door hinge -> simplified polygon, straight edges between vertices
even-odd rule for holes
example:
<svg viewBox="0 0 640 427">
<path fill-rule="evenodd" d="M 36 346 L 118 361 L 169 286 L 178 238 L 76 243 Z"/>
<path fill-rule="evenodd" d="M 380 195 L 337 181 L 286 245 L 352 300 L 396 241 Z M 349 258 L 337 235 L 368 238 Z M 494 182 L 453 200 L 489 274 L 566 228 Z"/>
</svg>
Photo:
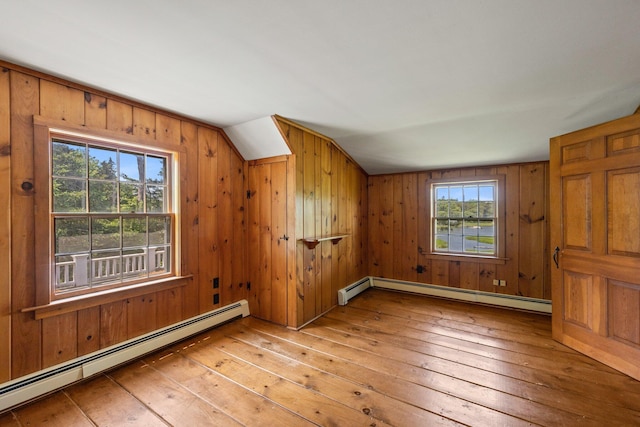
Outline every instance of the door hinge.
<svg viewBox="0 0 640 427">
<path fill-rule="evenodd" d="M 247 199 L 250 199 L 251 197 L 251 191 L 249 190 L 247 190 L 246 195 Z"/>
<path fill-rule="evenodd" d="M 247 282 L 247 290 L 250 290 L 251 288 L 251 282 Z"/>
</svg>

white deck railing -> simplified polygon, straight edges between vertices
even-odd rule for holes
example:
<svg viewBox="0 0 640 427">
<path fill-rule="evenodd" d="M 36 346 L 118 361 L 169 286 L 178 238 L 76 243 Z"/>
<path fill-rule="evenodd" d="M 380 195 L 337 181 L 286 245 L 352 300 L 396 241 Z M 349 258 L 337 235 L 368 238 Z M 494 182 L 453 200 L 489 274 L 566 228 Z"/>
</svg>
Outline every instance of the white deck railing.
<svg viewBox="0 0 640 427">
<path fill-rule="evenodd" d="M 89 259 L 89 254 L 72 255 L 73 260 L 57 263 L 55 267 L 56 289 L 65 289 L 82 286 L 86 286 L 89 282 L 106 281 L 113 279 L 119 279 L 122 274 L 123 278 L 161 271 L 165 270 L 165 250 L 161 248 L 149 248 L 140 253 L 100 258 Z"/>
</svg>

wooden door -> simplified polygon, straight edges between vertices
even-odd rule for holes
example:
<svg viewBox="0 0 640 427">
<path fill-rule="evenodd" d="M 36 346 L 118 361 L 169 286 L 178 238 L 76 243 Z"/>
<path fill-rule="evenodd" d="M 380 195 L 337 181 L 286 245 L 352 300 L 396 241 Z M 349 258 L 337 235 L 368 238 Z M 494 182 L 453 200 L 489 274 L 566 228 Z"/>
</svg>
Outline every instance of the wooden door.
<svg viewBox="0 0 640 427">
<path fill-rule="evenodd" d="M 288 248 L 290 240 L 287 227 L 288 209 L 287 185 L 288 161 L 286 156 L 250 162 L 248 169 L 249 179 L 248 208 L 249 228 L 248 263 L 250 284 L 249 297 L 250 312 L 253 316 L 287 326 L 287 282 Z"/>
<path fill-rule="evenodd" d="M 556 250 L 557 265 L 552 263 L 553 336 L 557 340 L 635 378 L 640 380 L 640 115 L 635 115 L 551 139 L 551 251 Z"/>
</svg>

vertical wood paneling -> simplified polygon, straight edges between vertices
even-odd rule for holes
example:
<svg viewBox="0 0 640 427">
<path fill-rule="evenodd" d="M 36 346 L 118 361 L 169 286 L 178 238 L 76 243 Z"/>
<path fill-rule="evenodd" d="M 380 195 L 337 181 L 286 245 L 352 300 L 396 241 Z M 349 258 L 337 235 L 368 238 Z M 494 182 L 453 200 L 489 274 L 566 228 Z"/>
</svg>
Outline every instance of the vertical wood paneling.
<svg viewBox="0 0 640 427">
<path fill-rule="evenodd" d="M 0 303 L 0 348 L 8 349 L 0 352 L 0 383 L 7 381 L 11 378 L 11 352 L 7 351 L 11 348 L 11 219 L 11 163 L 10 108 L 10 71 L 4 67 L 0 72 L 0 255 Z"/>
<path fill-rule="evenodd" d="M 156 114 L 153 112 L 145 109 L 134 107 L 132 112 L 133 116 L 133 134 L 137 136 L 141 136 L 153 139 L 155 139 L 156 133 Z"/>
<path fill-rule="evenodd" d="M 219 270 L 218 259 L 219 255 L 218 238 L 218 189 L 216 184 L 218 171 L 218 133 L 206 128 L 200 127 L 198 131 L 199 161 L 198 167 L 199 209 L 199 251 L 198 255 L 200 259 L 199 272 L 199 288 L 200 312 L 213 309 L 213 297 L 212 280 L 218 276 Z"/>
<path fill-rule="evenodd" d="M 518 291 L 519 271 L 519 243 L 520 235 L 519 231 L 520 193 L 520 167 L 517 165 L 510 165 L 497 168 L 497 172 L 505 175 L 506 212 L 503 218 L 506 226 L 505 245 L 505 255 L 508 260 L 505 264 L 497 266 L 497 279 L 506 280 L 506 286 L 495 288 L 498 292 L 512 295 L 516 295 Z"/>
<path fill-rule="evenodd" d="M 43 349 L 42 356 L 42 368 L 46 368 L 77 357 L 78 338 L 77 335 L 77 311 L 48 318 L 42 320 L 42 345 Z"/>
<path fill-rule="evenodd" d="M 221 301 L 229 303 L 248 298 L 245 284 L 246 278 L 245 268 L 246 264 L 247 234 L 246 235 L 245 212 L 246 189 L 245 180 L 245 167 L 241 158 L 231 151 L 230 156 L 230 166 L 232 217 L 231 251 L 232 263 L 232 273 L 231 280 L 232 286 L 227 295 L 223 293 Z"/>
<path fill-rule="evenodd" d="M 272 185 L 271 178 L 272 176 L 271 165 L 267 164 L 259 167 L 256 199 L 260 207 L 259 214 L 259 241 L 253 256 L 258 259 L 258 264 L 257 262 L 259 283 L 253 284 L 258 290 L 257 294 L 258 306 L 258 317 L 271 321 L 272 288 L 273 284 L 272 275 L 272 236 L 271 232 L 272 216 L 271 204 L 272 200 Z"/>
<path fill-rule="evenodd" d="M 107 116 L 106 112 L 107 104 L 105 97 L 96 95 L 86 91 L 84 93 L 84 102 L 85 100 L 84 109 L 85 125 L 87 128 L 100 129 L 106 129 Z"/>
<path fill-rule="evenodd" d="M 398 253 L 393 263 L 390 263 L 391 267 L 391 277 L 405 280 L 407 266 L 405 262 L 406 257 L 411 255 L 406 252 L 404 244 L 405 240 L 412 237 L 405 234 L 405 210 L 403 205 L 405 197 L 403 183 L 403 175 L 398 174 L 390 177 L 391 186 L 392 208 L 392 230 L 390 246 L 392 251 Z"/>
<path fill-rule="evenodd" d="M 432 283 L 432 273 L 431 261 L 427 256 L 430 245 L 430 232 L 431 228 L 429 199 L 427 196 L 430 189 L 428 182 L 430 174 L 426 172 L 418 173 L 417 179 L 418 181 L 417 196 L 417 211 L 416 213 L 418 225 L 417 232 L 417 261 L 421 272 L 417 272 L 417 281 L 423 283 Z"/>
<path fill-rule="evenodd" d="M 181 127 L 180 120 L 176 119 L 176 118 L 157 113 L 156 115 L 156 122 L 155 126 L 156 132 L 156 137 L 157 141 L 177 146 L 180 144 L 180 131 Z"/>
<path fill-rule="evenodd" d="M 352 231 L 348 229 L 348 201 L 347 172 L 350 162 L 345 156 L 341 156 L 340 162 L 341 166 L 338 173 L 338 202 L 339 206 L 338 213 L 338 232 L 348 234 Z M 352 236 L 350 236 L 343 239 L 336 244 L 338 248 L 338 260 L 336 265 L 338 269 L 338 280 L 342 287 L 348 285 L 347 276 L 347 271 L 351 263 L 347 256 L 348 243 Z"/>
<path fill-rule="evenodd" d="M 249 277 L 251 288 L 248 293 L 248 300 L 250 309 L 253 310 L 254 307 L 258 308 L 260 304 L 258 297 L 258 292 L 261 284 L 257 282 L 257 278 L 261 277 L 261 272 L 260 263 L 255 261 L 261 256 L 258 252 L 260 248 L 260 237 L 261 233 L 260 224 L 260 212 L 261 206 L 257 195 L 257 191 L 262 191 L 261 189 L 258 170 L 265 165 L 249 167 L 248 180 L 248 187 L 250 192 L 250 196 L 248 214 L 248 245 L 249 251 L 248 255 Z"/>
<path fill-rule="evenodd" d="M 277 118 L 278 124 L 292 151 L 296 169 L 295 178 L 295 210 L 296 246 L 295 269 L 297 283 L 295 304 L 290 304 L 296 315 L 290 311 L 289 325 L 296 327 L 312 319 L 337 303 L 337 290 L 368 274 L 368 251 L 365 247 L 368 230 L 368 186 L 366 174 L 329 139 L 285 119 Z M 319 243 L 314 249 L 310 249 L 299 240 L 305 238 L 319 238 L 343 234 L 348 235 L 335 244 L 328 241 Z"/>
<path fill-rule="evenodd" d="M 549 298 L 549 264 L 547 260 L 548 223 L 545 216 L 548 209 L 548 170 L 546 161 L 528 164 L 493 167 L 471 168 L 390 175 L 373 176 L 368 178 L 369 250 L 369 275 L 455 287 L 539 298 Z M 481 262 L 430 257 L 431 214 L 430 189 L 430 179 L 473 179 L 478 176 L 486 177 L 497 174 L 504 175 L 505 184 L 499 195 L 505 202 L 504 211 L 498 214 L 504 226 L 500 229 L 504 242 L 504 260 L 485 263 Z M 498 288 L 492 284 L 494 279 L 506 280 L 507 286 Z M 420 274 L 415 270 L 420 265 Z"/>
<path fill-rule="evenodd" d="M 313 148 L 314 156 L 314 174 L 313 178 L 314 186 L 313 197 L 315 202 L 314 215 L 312 219 L 315 223 L 315 229 L 316 237 L 323 237 L 322 232 L 322 206 L 323 202 L 322 185 L 322 170 L 321 153 L 323 142 L 320 137 L 315 136 Z M 323 291 L 325 285 L 325 281 L 322 274 L 323 270 L 323 261 L 322 256 L 324 247 L 321 243 L 314 251 L 316 260 L 315 269 L 315 276 L 314 280 L 315 284 L 315 315 L 322 313 Z"/>
<path fill-rule="evenodd" d="M 460 262 L 460 288 L 475 290 L 479 290 L 479 264 L 476 263 Z"/>
<path fill-rule="evenodd" d="M 156 321 L 157 303 L 154 293 L 138 297 L 127 299 L 127 337 L 130 339 L 149 332 L 156 329 Z"/>
<path fill-rule="evenodd" d="M 12 378 L 18 377 L 41 369 L 41 322 L 33 320 L 33 314 L 19 312 L 23 308 L 32 306 L 35 302 L 35 282 L 34 269 L 23 260 L 34 259 L 34 207 L 33 190 L 23 190 L 21 186 L 23 182 L 33 183 L 34 172 L 33 155 L 33 115 L 39 114 L 39 79 L 19 72 L 12 71 L 10 76 L 11 130 L 11 185 L 12 191 L 11 200 L 12 204 L 11 213 L 11 266 L 12 324 Z"/>
<path fill-rule="evenodd" d="M 493 280 L 497 278 L 496 274 L 496 270 L 497 266 L 494 264 L 480 264 L 479 268 L 478 289 L 485 292 L 495 292 L 495 287 L 493 284 Z"/>
<path fill-rule="evenodd" d="M 156 315 L 156 328 L 161 328 L 178 322 L 184 319 L 183 312 L 183 288 L 176 288 L 158 292 L 156 294 Z"/>
<path fill-rule="evenodd" d="M 231 152 L 230 148 L 226 142 L 221 140 L 218 146 L 218 167 L 217 180 L 218 202 L 218 214 L 220 218 L 232 218 L 233 214 L 231 187 Z M 224 305 L 232 301 L 226 299 L 232 294 L 233 282 L 233 231 L 231 226 L 219 227 L 219 283 L 221 295 L 225 296 L 224 300 L 220 298 L 220 305 Z M 219 292 L 214 289 L 214 293 Z"/>
<path fill-rule="evenodd" d="M 220 257 L 224 257 L 226 281 L 235 283 L 235 289 L 220 289 L 221 301 L 232 302 L 246 296 L 246 272 L 244 263 L 246 240 L 244 221 L 245 163 L 223 138 L 220 130 L 177 118 L 148 107 L 104 94 L 96 95 L 93 90 L 35 73 L 13 71 L 10 67 L 0 70 L 0 207 L 0 265 L 0 346 L 7 350 L 0 352 L 0 382 L 34 372 L 43 367 L 120 342 L 128 338 L 193 316 L 212 307 L 211 278 L 217 276 Z M 193 275 L 193 280 L 186 280 L 186 286 L 165 291 L 138 300 L 118 301 L 36 321 L 33 314 L 21 311 L 36 304 L 36 281 L 34 271 L 24 259 L 34 259 L 35 245 L 34 193 L 42 188 L 41 184 L 31 190 L 21 188 L 24 182 L 34 184 L 34 116 L 85 127 L 87 133 L 107 129 L 117 134 L 140 136 L 151 147 L 156 139 L 164 145 L 173 145 L 178 152 L 180 174 L 178 217 L 180 221 L 181 263 L 180 274 Z M 226 158 L 221 165 L 217 155 L 222 143 Z M 229 242 L 224 248 L 224 255 L 220 255 L 219 236 Z M 65 331 L 64 339 L 57 339 L 56 331 Z"/>
<path fill-rule="evenodd" d="M 121 342 L 127 339 L 127 304 L 126 300 L 102 305 L 100 308 L 100 348 L 104 348 Z"/>
<path fill-rule="evenodd" d="M 80 356 L 96 351 L 100 349 L 100 307 L 91 307 L 77 312 L 77 355 Z"/>
<path fill-rule="evenodd" d="M 382 181 L 382 176 L 373 176 L 368 179 L 368 213 L 369 235 L 370 244 L 369 247 L 369 270 L 371 276 L 378 277 L 382 277 L 382 256 L 380 208 L 380 189 Z"/>
<path fill-rule="evenodd" d="M 286 228 L 287 216 L 287 162 L 278 162 L 271 165 L 271 199 L 270 203 L 271 211 L 271 221 L 273 225 L 272 233 L 270 233 L 270 251 L 273 261 L 269 260 L 271 267 L 271 296 L 270 305 L 271 313 L 270 318 L 273 322 L 284 325 L 287 323 L 287 264 L 286 260 L 287 254 L 287 240 L 283 239 L 287 232 Z"/>
<path fill-rule="evenodd" d="M 40 115 L 51 119 L 67 121 L 72 124 L 81 125 L 85 123 L 84 112 L 84 92 L 79 90 L 70 88 L 57 83 L 41 80 L 40 83 Z"/>
<path fill-rule="evenodd" d="M 545 249 L 546 225 L 545 216 L 546 210 L 545 195 L 546 191 L 545 182 L 546 173 L 544 164 L 538 163 L 520 166 L 520 212 L 518 294 L 536 298 L 544 298 L 545 266 L 545 259 L 544 255 Z"/>
<path fill-rule="evenodd" d="M 337 147 L 331 146 L 331 191 L 330 195 L 331 211 L 330 215 L 331 231 L 333 235 L 342 233 L 339 227 L 339 213 L 344 207 L 340 205 L 339 196 L 339 192 L 340 184 L 339 177 L 341 173 L 341 165 L 342 157 L 336 148 Z M 331 244 L 331 272 L 332 292 L 345 286 L 340 281 L 340 270 L 338 264 L 340 257 L 340 246 Z"/>
<path fill-rule="evenodd" d="M 295 235 L 296 239 L 304 238 L 304 163 L 303 131 L 296 127 L 280 122 L 280 125 L 287 130 L 288 141 L 295 158 Z M 290 306 L 288 324 L 292 326 L 299 326 L 304 318 L 304 297 L 306 274 L 305 254 L 307 250 L 304 244 L 296 243 L 295 268 L 295 278 L 296 282 L 295 297 L 295 304 L 291 304 L 291 299 L 288 301 Z"/>
<path fill-rule="evenodd" d="M 111 99 L 107 99 L 107 129 L 118 132 L 121 132 L 127 134 L 133 134 L 133 106 Z"/>
<path fill-rule="evenodd" d="M 186 275 L 194 275 L 194 278 L 183 291 L 183 313 L 185 318 L 193 317 L 198 314 L 200 305 L 199 300 L 199 245 L 200 241 L 199 224 L 200 219 L 199 214 L 199 162 L 198 127 L 194 124 L 182 121 L 182 138 L 181 142 L 186 158 L 181 161 L 180 180 L 181 192 L 180 196 L 181 228 L 181 274 Z"/>
<path fill-rule="evenodd" d="M 303 226 L 303 237 L 316 238 L 315 199 L 315 139 L 314 135 L 304 132 L 303 135 L 303 168 L 304 173 L 303 178 L 303 214 L 302 218 Z M 316 277 L 315 273 L 316 265 L 316 250 L 319 251 L 319 247 L 312 249 L 303 246 L 304 256 L 304 271 L 303 275 L 304 279 L 304 316 L 303 323 L 315 317 L 316 311 Z"/>
<path fill-rule="evenodd" d="M 380 240 L 377 244 L 381 244 L 381 276 L 387 278 L 393 278 L 393 261 L 394 257 L 393 238 L 393 212 L 394 208 L 393 201 L 393 176 L 383 176 L 379 189 L 380 209 L 379 223 L 380 231 Z"/>
<path fill-rule="evenodd" d="M 332 236 L 333 224 L 332 217 L 332 147 L 329 141 L 322 140 L 321 143 L 320 159 L 321 163 L 320 171 L 321 199 L 321 210 L 320 214 L 321 224 L 321 236 Z M 333 306 L 333 287 L 334 277 L 332 267 L 332 259 L 333 245 L 329 242 L 324 242 L 321 246 L 321 275 L 322 279 L 321 289 L 320 312 L 324 312 Z"/>
</svg>

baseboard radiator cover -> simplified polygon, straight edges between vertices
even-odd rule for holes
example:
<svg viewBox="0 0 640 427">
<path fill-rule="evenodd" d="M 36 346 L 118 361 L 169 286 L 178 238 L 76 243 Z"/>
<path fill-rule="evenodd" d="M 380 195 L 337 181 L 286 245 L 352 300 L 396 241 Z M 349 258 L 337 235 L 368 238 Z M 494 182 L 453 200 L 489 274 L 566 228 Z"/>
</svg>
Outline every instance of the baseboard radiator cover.
<svg viewBox="0 0 640 427">
<path fill-rule="evenodd" d="M 373 277 L 371 279 L 372 287 L 384 289 L 404 291 L 426 295 L 480 303 L 551 314 L 551 301 L 542 299 L 533 298 L 487 292 L 420 283 Z"/>
<path fill-rule="evenodd" d="M 358 281 L 338 291 L 338 305 L 346 305 L 348 301 L 369 288 L 376 288 L 402 291 L 426 295 L 479 303 L 551 314 L 551 301 L 547 300 L 487 292 L 420 283 L 375 277 L 364 277 Z"/>
<path fill-rule="evenodd" d="M 358 281 L 338 291 L 338 304 L 342 306 L 346 305 L 350 299 L 351 299 L 368 288 L 373 286 L 372 284 L 371 277 L 364 277 Z"/>
<path fill-rule="evenodd" d="M 242 300 L 237 302 L 149 333 L 140 336 L 115 345 L 11 381 L 0 385 L 0 412 L 16 406 L 63 387 L 144 355 L 171 344 L 237 318 L 249 316 L 248 301 Z"/>
</svg>

